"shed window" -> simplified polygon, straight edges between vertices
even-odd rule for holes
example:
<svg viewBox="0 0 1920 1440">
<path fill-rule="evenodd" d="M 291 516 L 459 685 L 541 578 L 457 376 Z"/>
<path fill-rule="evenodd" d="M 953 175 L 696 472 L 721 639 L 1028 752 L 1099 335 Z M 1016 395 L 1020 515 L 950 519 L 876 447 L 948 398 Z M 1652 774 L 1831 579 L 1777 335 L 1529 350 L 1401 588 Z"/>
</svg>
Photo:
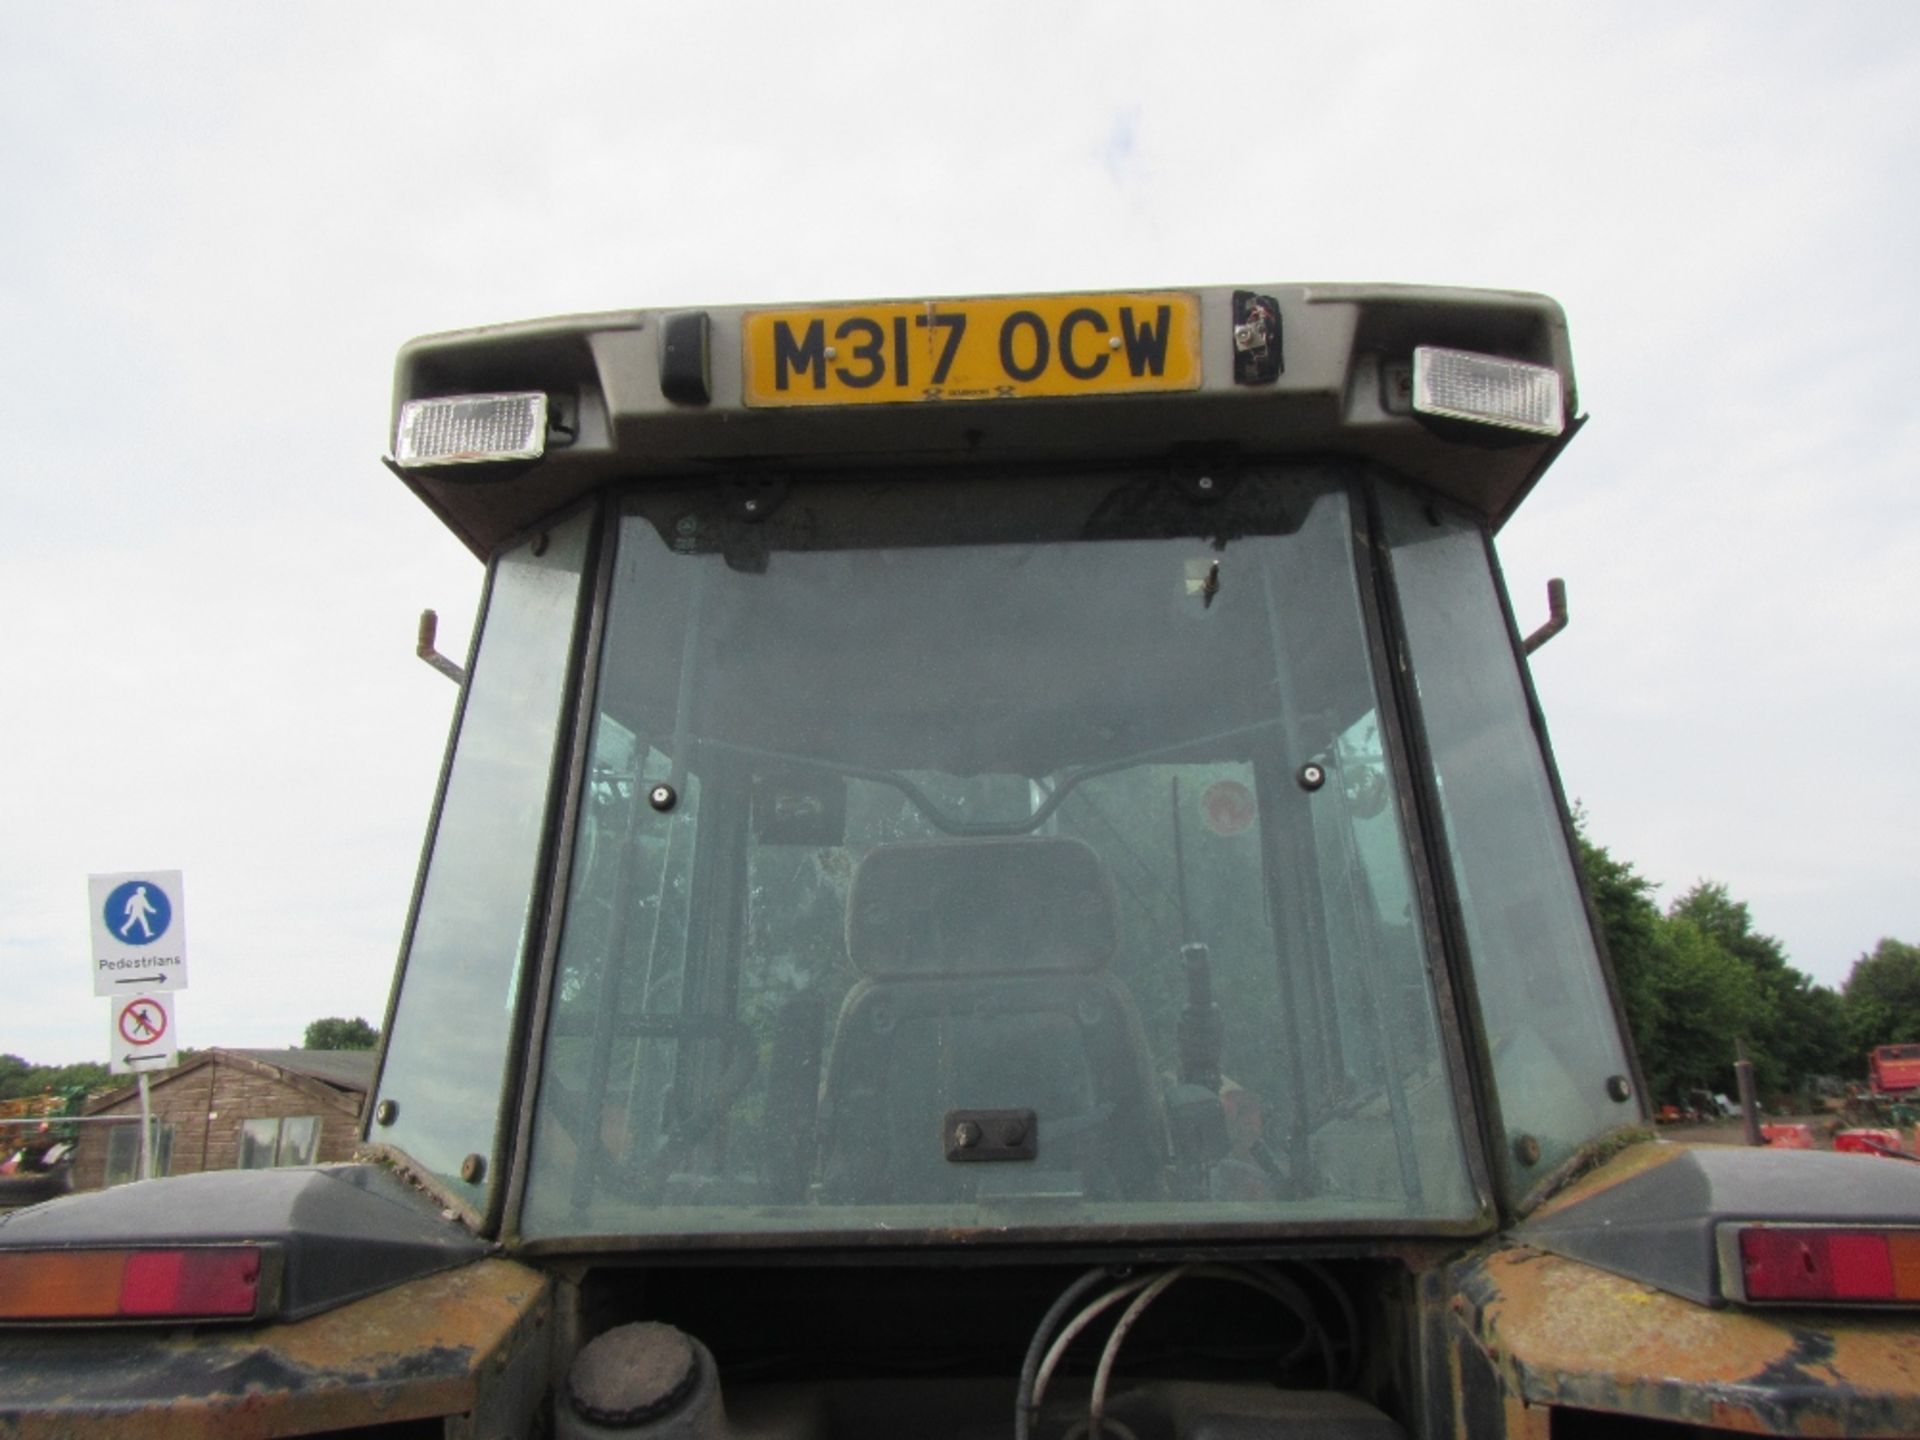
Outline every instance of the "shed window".
<svg viewBox="0 0 1920 1440">
<path fill-rule="evenodd" d="M 310 1165 L 316 1162 L 321 1120 L 316 1116 L 251 1119 L 242 1123 L 239 1150 L 238 1168 L 268 1168 L 278 1166 Z"/>
<path fill-rule="evenodd" d="M 139 1161 L 140 1127 L 137 1117 L 132 1117 L 130 1123 L 108 1126 L 105 1185 L 112 1186 L 127 1183 L 141 1178 Z M 174 1130 L 172 1121 L 156 1120 L 153 1124 L 153 1174 L 156 1178 L 169 1174 Z"/>
</svg>

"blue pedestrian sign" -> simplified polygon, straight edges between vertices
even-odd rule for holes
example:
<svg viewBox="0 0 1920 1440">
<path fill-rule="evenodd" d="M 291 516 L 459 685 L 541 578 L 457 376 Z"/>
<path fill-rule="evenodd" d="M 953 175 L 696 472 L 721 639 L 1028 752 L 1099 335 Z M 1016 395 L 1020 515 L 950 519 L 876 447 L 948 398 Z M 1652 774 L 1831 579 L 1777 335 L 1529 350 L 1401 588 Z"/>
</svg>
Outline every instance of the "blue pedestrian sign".
<svg viewBox="0 0 1920 1440">
<path fill-rule="evenodd" d="M 107 928 L 123 943 L 149 946 L 165 937 L 172 918 L 172 905 L 166 891 L 153 881 L 142 878 L 122 882 L 109 893 L 102 918 Z"/>
<path fill-rule="evenodd" d="M 89 876 L 91 957 L 95 994 L 105 996 L 185 989 L 187 984 L 182 875 L 180 871 L 143 871 Z"/>
</svg>

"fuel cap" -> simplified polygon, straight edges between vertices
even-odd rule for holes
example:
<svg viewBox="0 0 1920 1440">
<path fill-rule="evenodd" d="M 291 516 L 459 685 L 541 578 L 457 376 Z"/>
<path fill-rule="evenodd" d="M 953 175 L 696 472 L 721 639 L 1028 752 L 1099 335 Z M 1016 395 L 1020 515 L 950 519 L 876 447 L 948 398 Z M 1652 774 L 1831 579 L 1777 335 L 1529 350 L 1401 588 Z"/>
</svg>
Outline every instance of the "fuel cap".
<svg viewBox="0 0 1920 1440">
<path fill-rule="evenodd" d="M 701 1364 L 693 1341 L 674 1326 L 651 1321 L 623 1325 L 598 1336 L 578 1353 L 568 1373 L 567 1392 L 575 1411 L 590 1422 L 619 1428 L 635 1427 L 671 1413 L 689 1398 L 698 1385 Z"/>
</svg>

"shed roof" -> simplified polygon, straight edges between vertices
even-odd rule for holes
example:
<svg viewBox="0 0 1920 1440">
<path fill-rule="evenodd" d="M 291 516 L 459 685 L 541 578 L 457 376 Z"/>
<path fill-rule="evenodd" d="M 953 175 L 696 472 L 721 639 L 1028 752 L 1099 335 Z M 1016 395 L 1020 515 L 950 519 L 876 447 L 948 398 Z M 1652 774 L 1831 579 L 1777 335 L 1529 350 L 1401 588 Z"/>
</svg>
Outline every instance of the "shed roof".
<svg viewBox="0 0 1920 1440">
<path fill-rule="evenodd" d="M 226 1051 L 287 1071 L 307 1076 L 337 1087 L 365 1094 L 372 1086 L 376 1056 L 373 1050 L 326 1050 L 241 1048 Z"/>
<path fill-rule="evenodd" d="M 374 1051 L 314 1051 L 298 1049 L 251 1049 L 210 1047 L 173 1069 L 152 1075 L 150 1082 L 153 1087 L 166 1086 L 216 1060 L 273 1074 L 292 1086 L 346 1110 L 357 1112 L 371 1088 L 376 1058 Z M 137 1085 L 127 1085 L 93 1100 L 86 1108 L 88 1114 L 110 1111 L 130 1100 L 137 1093 Z"/>
</svg>

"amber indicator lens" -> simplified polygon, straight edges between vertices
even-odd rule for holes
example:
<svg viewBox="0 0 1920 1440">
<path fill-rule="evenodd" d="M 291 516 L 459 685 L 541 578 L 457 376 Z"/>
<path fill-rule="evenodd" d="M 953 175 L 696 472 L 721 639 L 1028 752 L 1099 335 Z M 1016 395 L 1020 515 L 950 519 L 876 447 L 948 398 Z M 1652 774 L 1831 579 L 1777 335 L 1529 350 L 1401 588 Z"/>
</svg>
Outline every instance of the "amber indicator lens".
<svg viewBox="0 0 1920 1440">
<path fill-rule="evenodd" d="M 1762 1300 L 1857 1303 L 1920 1303 L 1920 1232 L 1798 1227 L 1748 1227 L 1740 1231 L 1739 1244 L 1745 1291 L 1749 1300 Z"/>
<path fill-rule="evenodd" d="M 0 1253 L 0 1321 L 39 1320 L 196 1319 L 248 1318 L 256 1313 L 262 1257 L 257 1246 L 142 1250 L 90 1250 Z"/>
</svg>

